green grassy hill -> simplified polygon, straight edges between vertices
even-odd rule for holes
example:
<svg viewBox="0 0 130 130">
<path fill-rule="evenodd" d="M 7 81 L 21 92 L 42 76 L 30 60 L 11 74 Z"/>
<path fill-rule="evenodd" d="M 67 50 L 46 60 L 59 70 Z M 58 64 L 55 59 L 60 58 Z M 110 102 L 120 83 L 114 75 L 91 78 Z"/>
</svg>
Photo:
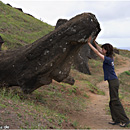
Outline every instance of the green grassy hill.
<svg viewBox="0 0 130 130">
<path fill-rule="evenodd" d="M 54 27 L 37 19 L 25 14 L 22 12 L 16 9 L 4 4 L 0 1 L 0 34 L 4 40 L 5 42 L 2 49 L 8 49 L 21 46 L 32 43 L 33 42 L 43 36 L 47 34 L 53 30 L 54 28 Z"/>
</svg>

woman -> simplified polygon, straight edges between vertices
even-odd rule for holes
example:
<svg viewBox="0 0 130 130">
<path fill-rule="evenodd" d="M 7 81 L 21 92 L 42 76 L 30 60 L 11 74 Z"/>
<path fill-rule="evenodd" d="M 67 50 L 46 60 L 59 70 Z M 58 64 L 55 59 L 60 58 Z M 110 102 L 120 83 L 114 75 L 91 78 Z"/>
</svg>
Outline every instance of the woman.
<svg viewBox="0 0 130 130">
<path fill-rule="evenodd" d="M 93 51 L 103 60 L 103 66 L 104 76 L 104 80 L 107 80 L 109 85 L 109 89 L 110 99 L 109 105 L 112 118 L 113 121 L 108 123 L 114 125 L 118 124 L 122 127 L 126 127 L 129 123 L 130 122 L 128 117 L 126 115 L 122 105 L 119 99 L 118 91 L 119 87 L 119 81 L 114 70 L 114 66 L 113 51 L 113 46 L 111 44 L 107 43 L 101 46 L 100 48 L 96 42 L 94 38 L 94 40 L 95 46 L 96 44 L 97 50 L 94 46 L 93 48 L 93 45 L 89 42 L 92 41 L 92 37 L 90 36 L 88 39 L 88 44 Z"/>
</svg>

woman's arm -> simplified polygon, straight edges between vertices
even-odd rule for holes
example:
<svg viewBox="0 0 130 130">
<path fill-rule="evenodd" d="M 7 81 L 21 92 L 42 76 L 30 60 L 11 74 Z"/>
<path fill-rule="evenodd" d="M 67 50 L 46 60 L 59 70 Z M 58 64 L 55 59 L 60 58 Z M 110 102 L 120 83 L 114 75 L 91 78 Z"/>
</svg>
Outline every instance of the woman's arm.
<svg viewBox="0 0 130 130">
<path fill-rule="evenodd" d="M 104 60 L 104 55 L 99 52 L 90 42 L 92 38 L 91 35 L 88 39 L 88 42 L 87 42 L 91 49 L 103 60 Z M 95 44 L 95 40 L 94 38 L 94 42 Z"/>
<path fill-rule="evenodd" d="M 94 39 L 94 43 L 99 52 L 102 53 L 102 48 L 98 45 L 96 41 Z"/>
</svg>

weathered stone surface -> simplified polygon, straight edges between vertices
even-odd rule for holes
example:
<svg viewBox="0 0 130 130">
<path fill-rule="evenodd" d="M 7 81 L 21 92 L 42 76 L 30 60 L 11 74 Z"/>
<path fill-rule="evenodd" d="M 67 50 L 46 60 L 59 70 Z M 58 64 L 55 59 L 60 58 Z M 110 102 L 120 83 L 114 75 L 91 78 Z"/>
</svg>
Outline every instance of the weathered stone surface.
<svg viewBox="0 0 130 130">
<path fill-rule="evenodd" d="M 63 82 L 67 83 L 71 85 L 74 85 L 75 81 L 74 78 L 69 75 L 69 76 L 62 81 Z M 67 19 L 59 19 L 56 24 L 55 29 L 56 29 L 68 21 Z"/>
<path fill-rule="evenodd" d="M 1 47 L 4 42 L 4 41 L 0 35 L 0 50 L 1 52 Z"/>
<path fill-rule="evenodd" d="M 94 14 L 88 13 L 83 13 L 83 14 L 76 16 L 47 35 L 39 39 L 33 43 L 29 45 L 22 47 L 13 50 L 1 51 L 0 56 L 0 86 L 7 86 L 5 87 L 14 86 L 20 86 L 24 93 L 30 93 L 32 92 L 43 85 L 49 84 L 53 81 L 51 80 L 53 79 L 59 82 L 63 81 L 64 79 L 68 77 L 70 71 L 71 65 L 73 62 L 74 57 L 76 56 L 80 49 L 86 42 L 89 36 L 92 34 L 95 36 L 100 32 L 100 26 Z"/>
<path fill-rule="evenodd" d="M 59 19 L 56 24 L 55 29 L 56 29 L 60 26 L 67 22 L 69 20 L 65 19 Z"/>
<path fill-rule="evenodd" d="M 74 68 L 80 72 L 84 73 L 85 74 L 91 74 L 91 73 L 88 66 L 88 60 L 92 58 L 96 58 L 96 55 L 95 54 L 88 45 L 89 44 L 86 44 L 82 46 L 78 54 L 77 53 L 77 57 L 76 55 L 74 59 L 74 65 L 73 63 Z M 57 22 L 55 29 L 56 29 L 67 22 L 69 20 L 65 19 L 59 19 Z M 93 45 L 95 44 L 93 43 L 92 43 Z"/>
<path fill-rule="evenodd" d="M 74 85 L 75 81 L 73 77 L 69 76 L 62 81 L 62 82 L 67 83 L 71 85 Z"/>
<path fill-rule="evenodd" d="M 119 54 L 119 49 L 115 48 L 114 47 L 114 51 L 113 49 L 114 53 Z"/>
</svg>

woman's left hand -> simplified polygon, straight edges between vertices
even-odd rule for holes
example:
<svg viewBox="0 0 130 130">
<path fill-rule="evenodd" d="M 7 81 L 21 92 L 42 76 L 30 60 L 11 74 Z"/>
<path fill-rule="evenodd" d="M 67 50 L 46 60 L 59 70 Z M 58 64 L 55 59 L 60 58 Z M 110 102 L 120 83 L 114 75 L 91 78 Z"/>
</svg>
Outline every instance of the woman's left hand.
<svg viewBox="0 0 130 130">
<path fill-rule="evenodd" d="M 87 43 L 90 43 L 91 39 L 92 41 L 92 36 L 90 35 L 88 39 Z"/>
</svg>

